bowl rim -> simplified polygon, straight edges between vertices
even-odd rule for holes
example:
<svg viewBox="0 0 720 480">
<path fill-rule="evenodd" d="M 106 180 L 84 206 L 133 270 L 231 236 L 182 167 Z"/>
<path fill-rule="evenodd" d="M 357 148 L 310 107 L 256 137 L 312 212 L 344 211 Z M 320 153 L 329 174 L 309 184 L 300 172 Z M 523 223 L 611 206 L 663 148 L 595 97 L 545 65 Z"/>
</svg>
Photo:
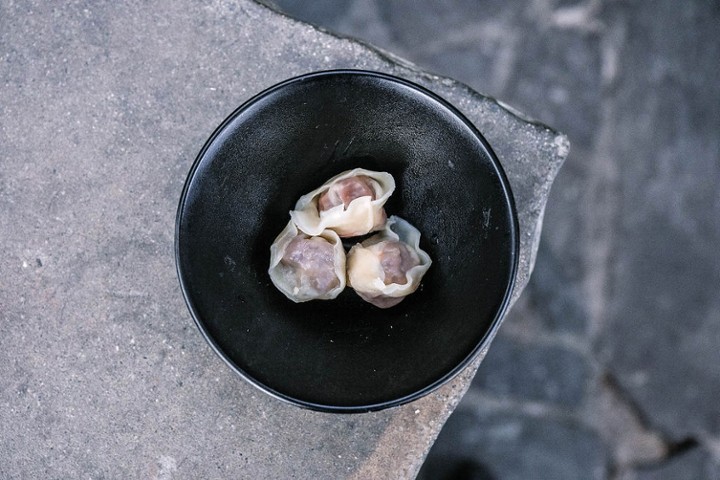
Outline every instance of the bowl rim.
<svg viewBox="0 0 720 480">
<path fill-rule="evenodd" d="M 452 380 L 474 361 L 482 351 L 487 349 L 495 336 L 510 305 L 517 278 L 520 251 L 519 222 L 514 197 L 506 174 L 500 162 L 489 143 L 473 123 L 455 107 L 437 94 L 424 87 L 413 82 L 387 73 L 361 69 L 330 69 L 310 72 L 292 77 L 275 84 L 254 95 L 232 111 L 212 132 L 195 158 L 185 180 L 176 213 L 174 251 L 176 271 L 184 300 L 197 328 L 216 354 L 241 378 L 261 391 L 288 404 L 326 413 L 367 413 L 400 406 L 426 396 Z M 370 404 L 345 406 L 315 403 L 282 393 L 263 383 L 245 371 L 228 356 L 210 335 L 191 297 L 181 266 L 180 233 L 182 219 L 190 186 L 207 151 L 230 123 L 239 115 L 260 100 L 289 85 L 320 77 L 345 76 L 357 76 L 373 77 L 403 85 L 438 103 L 467 126 L 486 151 L 498 175 L 511 218 L 509 236 L 509 240 L 511 244 L 510 277 L 500 304 L 484 335 L 468 355 L 445 374 L 430 384 L 410 394 L 398 398 Z"/>
</svg>

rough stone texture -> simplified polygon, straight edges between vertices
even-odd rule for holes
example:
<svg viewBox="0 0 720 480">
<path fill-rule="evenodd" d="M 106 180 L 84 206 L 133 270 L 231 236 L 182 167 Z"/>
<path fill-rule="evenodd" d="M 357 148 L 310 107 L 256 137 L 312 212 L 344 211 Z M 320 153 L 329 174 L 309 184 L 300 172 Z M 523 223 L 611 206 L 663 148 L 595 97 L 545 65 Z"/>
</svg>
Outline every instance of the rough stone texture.
<svg viewBox="0 0 720 480">
<path fill-rule="evenodd" d="M 565 0 L 475 1 L 354 0 L 346 2 L 311 2 L 317 6 L 310 12 L 300 0 L 276 0 L 288 12 L 344 34 L 353 35 L 400 54 L 428 70 L 459 79 L 475 89 L 505 101 L 567 133 L 574 147 L 550 195 L 534 277 L 504 324 L 466 399 L 477 397 L 504 404 L 509 412 L 524 416 L 540 411 L 564 420 L 569 417 L 589 428 L 580 431 L 591 437 L 600 436 L 607 445 L 608 478 L 635 478 L 639 470 L 657 478 L 715 478 L 720 457 L 720 294 L 720 257 L 717 253 L 720 234 L 720 3 L 706 0 L 672 1 Z M 429 456 L 422 478 L 437 479 L 443 464 L 449 475 L 457 473 L 456 465 L 474 465 L 489 478 L 537 478 L 520 460 L 498 477 L 490 476 L 499 461 L 464 443 L 485 422 L 476 410 L 484 406 L 465 400 L 457 408 L 465 421 L 442 434 Z M 522 433 L 504 447 L 510 455 L 537 440 Z M 569 388 L 559 388 L 564 397 L 553 395 L 538 386 L 582 386 L 582 400 Z M 453 457 L 457 462 L 438 462 L 433 457 L 454 448 L 463 453 Z M 677 446 L 698 442 L 693 454 L 680 456 Z M 578 457 L 570 455 L 555 461 L 577 468 Z M 714 460 L 696 468 L 690 459 L 709 455 Z M 540 351 L 536 369 L 512 367 L 525 364 Z M 326 16 L 321 6 L 333 4 L 333 14 Z M 558 402 L 572 392 L 574 401 Z M 664 477 L 665 465 L 674 474 Z"/>
<path fill-rule="evenodd" d="M 228 113 L 255 93 L 283 79 L 314 70 L 351 67 L 379 70 L 409 78 L 434 90 L 462 110 L 488 138 L 508 172 L 520 212 L 522 242 L 520 271 L 514 298 L 518 297 L 531 272 L 548 188 L 568 150 L 568 139 L 540 124 L 526 122 L 497 103 L 452 81 L 420 72 L 357 43 L 324 34 L 248 1 L 182 2 L 157 3 L 133 1 L 115 3 L 75 2 L 56 5 L 38 1 L 0 3 L 0 240 L 4 254 L 0 260 L 0 320 L 4 328 L 0 343 L 0 464 L 1 478 L 413 478 L 438 431 L 468 386 L 480 359 L 442 390 L 404 407 L 372 414 L 340 416 L 309 412 L 275 401 L 240 380 L 217 358 L 196 330 L 183 303 L 175 273 L 173 251 L 175 212 L 183 181 L 203 142 Z"/>
</svg>

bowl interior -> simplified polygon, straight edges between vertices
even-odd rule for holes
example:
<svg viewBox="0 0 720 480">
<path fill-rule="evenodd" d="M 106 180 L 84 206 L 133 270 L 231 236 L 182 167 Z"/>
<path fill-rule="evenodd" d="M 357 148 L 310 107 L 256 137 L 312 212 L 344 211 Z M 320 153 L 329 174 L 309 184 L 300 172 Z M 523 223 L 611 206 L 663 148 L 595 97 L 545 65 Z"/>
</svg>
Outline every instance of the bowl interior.
<svg viewBox="0 0 720 480">
<path fill-rule="evenodd" d="M 369 72 L 337 71 L 312 74 L 273 87 L 236 110 L 216 131 L 200 153 L 188 178 L 178 211 L 176 249 L 179 276 L 188 305 L 200 329 L 219 354 L 242 376 L 271 394 L 305 407 L 333 411 L 367 411 L 400 404 L 429 392 L 460 370 L 480 348 L 507 304 L 517 262 L 517 229 L 510 191 L 494 155 L 479 134 L 453 108 L 425 90 L 393 77 Z M 385 209 L 408 220 L 422 232 L 421 246 L 434 260 L 418 291 L 394 308 L 383 310 L 364 302 L 349 287 L 335 300 L 292 304 L 272 285 L 267 274 L 270 244 L 287 223 L 296 200 L 337 173 L 356 167 L 391 172 L 398 186 Z"/>
</svg>

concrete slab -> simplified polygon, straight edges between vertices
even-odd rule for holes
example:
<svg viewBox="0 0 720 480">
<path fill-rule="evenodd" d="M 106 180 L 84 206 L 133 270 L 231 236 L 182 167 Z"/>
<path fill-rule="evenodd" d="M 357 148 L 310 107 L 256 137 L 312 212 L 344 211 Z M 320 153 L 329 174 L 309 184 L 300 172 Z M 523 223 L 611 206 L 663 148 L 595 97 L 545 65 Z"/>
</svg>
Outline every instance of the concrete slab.
<svg viewBox="0 0 720 480">
<path fill-rule="evenodd" d="M 336 68 L 362 68 L 387 72 L 416 81 L 446 98 L 468 116 L 489 139 L 509 175 L 520 213 L 522 241 L 520 271 L 515 300 L 527 282 L 534 261 L 546 198 L 552 181 L 568 151 L 567 138 L 540 124 L 528 121 L 458 83 L 415 70 L 412 65 L 352 41 L 337 38 L 277 14 L 253 2 L 215 0 L 204 5 L 185 0 L 152 5 L 143 2 L 50 4 L 38 1 L 0 4 L 0 240 L 4 254 L 0 260 L 0 320 L 5 330 L 0 340 L 0 474 L 3 478 L 406 478 L 414 477 L 437 433 L 469 385 L 479 360 L 444 388 L 410 405 L 373 414 L 342 416 L 315 413 L 281 404 L 241 381 L 214 355 L 195 328 L 180 295 L 174 267 L 173 242 L 175 212 L 185 175 L 204 141 L 225 116 L 253 94 L 281 80 L 309 71 Z"/>
</svg>

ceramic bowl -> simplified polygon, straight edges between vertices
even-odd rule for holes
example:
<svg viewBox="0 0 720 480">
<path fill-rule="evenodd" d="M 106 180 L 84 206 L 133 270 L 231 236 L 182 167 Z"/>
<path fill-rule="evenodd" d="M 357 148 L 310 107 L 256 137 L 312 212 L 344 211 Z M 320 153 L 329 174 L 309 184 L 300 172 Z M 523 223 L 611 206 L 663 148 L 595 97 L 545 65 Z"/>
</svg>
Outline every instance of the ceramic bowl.
<svg viewBox="0 0 720 480">
<path fill-rule="evenodd" d="M 281 83 L 262 92 L 235 110 L 211 135 L 192 166 L 181 197 L 176 222 L 176 261 L 182 292 L 198 328 L 215 351 L 241 377 L 275 397 L 303 407 L 330 412 L 366 412 L 399 405 L 428 394 L 462 370 L 488 342 L 508 305 L 518 261 L 518 226 L 510 186 L 488 142 L 460 112 L 433 93 L 409 81 L 376 72 L 345 70 L 310 73 Z M 384 310 L 363 301 L 348 287 L 336 300 L 293 303 L 274 287 L 268 275 L 270 245 L 289 220 L 289 213 L 297 199 L 338 173 L 357 167 L 390 172 L 398 185 L 385 210 L 410 221 L 422 234 L 421 246 L 434 260 L 419 289 L 397 306 Z"/>
</svg>

